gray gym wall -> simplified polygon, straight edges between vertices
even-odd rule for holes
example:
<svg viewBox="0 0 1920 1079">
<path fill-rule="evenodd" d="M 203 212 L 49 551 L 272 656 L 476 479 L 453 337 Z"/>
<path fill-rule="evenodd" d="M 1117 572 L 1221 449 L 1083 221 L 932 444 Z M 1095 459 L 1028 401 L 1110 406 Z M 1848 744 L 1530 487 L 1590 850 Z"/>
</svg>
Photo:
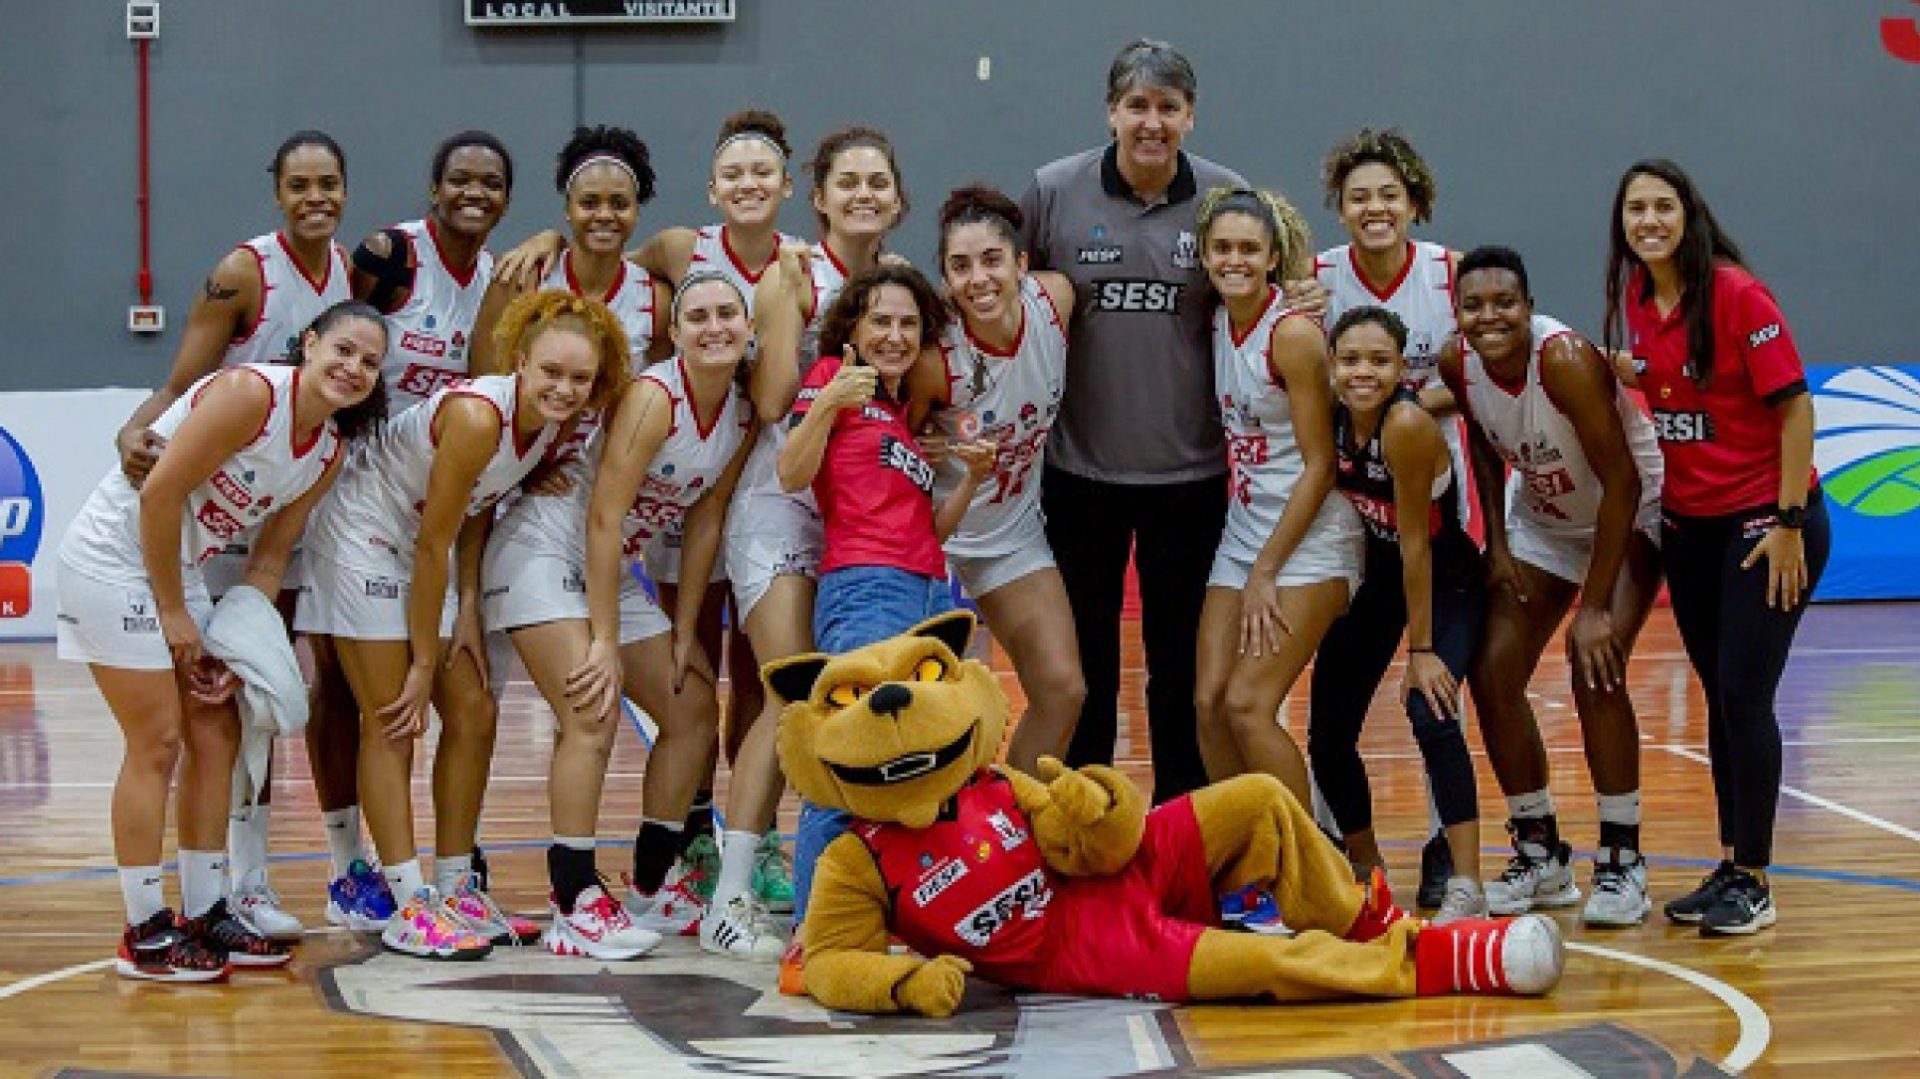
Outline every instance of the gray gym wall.
<svg viewBox="0 0 1920 1079">
<path fill-rule="evenodd" d="M 277 226 L 265 165 L 282 136 L 302 126 L 329 130 L 350 154 L 350 194 L 342 241 L 423 212 L 429 153 L 443 135 L 470 125 L 495 130 L 517 155 L 518 187 L 495 251 L 559 220 L 551 158 L 576 120 L 628 124 L 651 143 L 661 188 L 640 229 L 711 221 L 703 189 L 714 129 L 725 113 L 753 103 L 778 110 L 804 155 L 821 134 L 848 121 L 874 124 L 894 134 L 915 207 L 894 246 L 923 266 L 931 256 L 933 211 L 951 185 L 980 178 L 1018 193 L 1035 165 L 1104 140 L 1104 71 L 1116 47 L 1134 36 L 1165 37 L 1189 53 L 1200 74 L 1198 124 L 1188 146 L 1285 192 L 1306 209 L 1322 247 L 1342 238 L 1320 199 L 1318 165 L 1326 147 L 1361 124 L 1399 124 L 1430 160 L 1439 178 L 1438 219 L 1421 234 L 1456 247 L 1505 242 L 1528 256 L 1540 308 L 1596 332 L 1609 200 L 1622 167 L 1640 156 L 1669 155 L 1688 167 L 1781 300 L 1810 359 L 1835 363 L 1912 362 L 1920 164 L 1920 65 L 1899 61 L 1880 44 L 1881 19 L 1920 17 L 1907 0 L 1473 0 L 1252 0 L 1144 3 L 1101 0 L 741 0 L 738 22 L 714 29 L 483 32 L 463 25 L 459 0 L 166 0 L 152 63 L 153 265 L 168 332 L 142 339 L 124 329 L 137 268 L 135 62 L 120 0 L 7 0 L 0 55 L 8 105 L 0 119 L 1 310 L 0 390 L 151 384 L 162 378 L 194 294 L 209 268 L 233 243 Z M 782 226 L 812 235 L 803 175 Z"/>
</svg>

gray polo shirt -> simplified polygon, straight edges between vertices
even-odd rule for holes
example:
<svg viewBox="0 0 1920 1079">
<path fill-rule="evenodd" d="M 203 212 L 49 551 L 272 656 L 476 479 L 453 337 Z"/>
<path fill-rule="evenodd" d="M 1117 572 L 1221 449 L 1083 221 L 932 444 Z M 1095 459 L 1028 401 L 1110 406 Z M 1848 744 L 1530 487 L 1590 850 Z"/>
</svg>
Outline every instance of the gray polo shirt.
<svg viewBox="0 0 1920 1079">
<path fill-rule="evenodd" d="M 1213 296 L 1200 263 L 1194 223 L 1199 195 L 1218 185 L 1245 186 L 1239 175 L 1202 158 L 1182 152 L 1176 177 L 1160 202 L 1142 204 L 1119 173 L 1115 144 L 1060 159 L 1039 169 L 1021 201 L 1032 268 L 1059 271 L 1072 280 L 1078 298 L 1071 319 L 1063 405 L 1047 449 L 1047 464 L 1086 478 L 1123 483 L 1174 483 L 1214 476 L 1226 470 L 1223 435 L 1213 391 L 1210 319 Z"/>
</svg>

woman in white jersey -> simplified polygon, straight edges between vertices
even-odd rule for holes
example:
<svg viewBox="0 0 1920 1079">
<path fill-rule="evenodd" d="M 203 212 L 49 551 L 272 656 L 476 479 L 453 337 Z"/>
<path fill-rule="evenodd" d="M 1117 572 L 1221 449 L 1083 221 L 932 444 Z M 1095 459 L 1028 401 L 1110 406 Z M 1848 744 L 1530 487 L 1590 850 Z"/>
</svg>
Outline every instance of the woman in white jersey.
<svg viewBox="0 0 1920 1079">
<path fill-rule="evenodd" d="M 702 270 L 722 272 L 746 295 L 750 319 L 756 288 L 783 249 L 800 243 L 777 230 L 777 214 L 794 189 L 788 160 L 793 156 L 782 121 L 769 111 L 748 108 L 725 118 L 716 137 L 707 188 L 708 201 L 721 213 L 721 222 L 696 228 L 677 226 L 662 229 L 627 257 L 649 273 L 678 287 L 690 272 Z M 736 604 L 724 649 L 730 682 L 725 729 L 728 759 L 735 759 L 746 732 L 763 707 L 758 664 L 747 639 Z M 503 259 L 503 273 L 525 274 L 549 265 L 567 245 L 558 233 L 546 231 L 526 241 Z M 722 613 L 728 598 L 724 564 L 716 569 L 698 628 L 700 641 L 709 656 L 722 653 Z M 682 831 L 684 847 L 712 833 L 712 764 Z M 644 570 L 655 581 L 668 584 L 678 581 L 682 538 L 676 530 Z M 762 897 L 790 901 L 790 885 L 777 858 L 762 863 L 770 871 L 757 877 L 770 892 Z"/>
<path fill-rule="evenodd" d="M 1350 243 L 1319 253 L 1314 272 L 1325 293 L 1324 324 L 1330 326 L 1348 311 L 1360 306 L 1379 306 L 1394 313 L 1407 329 L 1404 383 L 1439 421 L 1457 474 L 1466 475 L 1461 428 L 1450 391 L 1432 375 L 1440 349 L 1455 333 L 1453 286 L 1459 253 L 1437 244 L 1409 237 L 1411 227 L 1432 220 L 1437 184 L 1427 163 L 1399 131 L 1364 128 L 1328 151 L 1322 170 L 1326 201 L 1348 232 Z M 1441 904 L 1452 868 L 1448 846 L 1440 834 L 1438 810 L 1433 810 L 1434 833 L 1423 850 L 1418 906 L 1429 909 Z M 1470 512 L 1467 500 L 1462 499 L 1461 511 Z"/>
<path fill-rule="evenodd" d="M 981 185 L 954 190 L 941 208 L 938 256 L 950 304 L 959 317 L 941 334 L 939 351 L 926 353 L 912 374 L 913 397 L 932 406 L 923 448 L 940 457 L 946 445 L 979 439 L 997 444 L 992 471 L 944 548 L 954 571 L 1011 658 L 1028 702 L 1007 752 L 1010 765 L 1031 771 L 1041 755 L 1064 757 L 1086 693 L 1070 606 L 1047 539 L 1040 504 L 1040 486 L 1046 441 L 1061 406 L 1067 343 L 1064 313 L 1073 311 L 1074 290 L 1064 274 L 1028 271 L 1020 208 L 1002 193 Z M 955 458 L 940 467 L 936 498 L 956 486 L 964 470 Z"/>
<path fill-rule="evenodd" d="M 324 132 L 302 129 L 282 141 L 271 162 L 275 199 L 284 217 L 282 228 L 235 246 L 212 270 L 193 304 L 167 380 L 131 416 L 118 434 L 118 446 L 123 470 L 137 487 L 164 443 L 148 425 L 189 387 L 218 367 L 250 362 L 276 362 L 286 357 L 299 334 L 327 307 L 350 296 L 343 249 L 334 241 L 346 198 L 346 161 L 338 144 Z M 297 939 L 304 927 L 282 908 L 266 877 L 268 805 L 273 784 L 270 775 L 261 788 L 261 805 L 244 807 L 234 817 L 234 907 L 251 928 L 277 939 Z M 243 544 L 235 544 L 206 562 L 201 572 L 215 601 L 243 578 L 248 554 Z M 322 702 L 340 678 L 325 656 L 316 656 L 315 688 Z M 280 607 L 290 618 L 292 590 L 300 583 L 297 561 L 284 578 L 288 591 Z M 316 762 L 321 790 L 332 789 L 330 770 Z"/>
<path fill-rule="evenodd" d="M 438 144 L 430 163 L 429 211 L 426 216 L 371 233 L 354 249 L 350 262 L 351 293 L 387 315 L 391 333 L 382 371 L 393 413 L 397 414 L 468 374 L 468 353 L 478 307 L 491 279 L 493 261 L 484 244 L 507 209 L 513 178 L 512 156 L 491 133 L 469 130 L 452 135 Z M 315 676 L 306 740 L 331 858 L 327 914 L 329 921 L 355 930 L 379 930 L 394 911 L 393 900 L 362 842 L 357 781 L 359 714 L 327 636 L 309 633 L 307 642 L 314 658 Z M 240 844 L 235 844 L 234 877 L 245 881 Z M 264 835 L 263 804 L 252 812 L 251 824 Z M 253 849 L 264 855 L 264 838 Z"/>
<path fill-rule="evenodd" d="M 630 958 L 652 947 L 664 933 L 690 933 L 702 907 L 689 882 L 662 888 L 682 848 L 672 826 L 683 822 L 716 736 L 712 711 L 674 707 L 671 697 L 698 681 L 711 693 L 712 673 L 694 630 L 707 578 L 718 559 L 726 508 L 750 443 L 748 406 L 735 378 L 752 336 L 741 291 L 724 275 L 696 269 L 683 283 L 672 305 L 672 330 L 679 354 L 636 379 L 615 406 L 589 451 L 596 463 L 583 545 L 578 540 L 564 558 L 585 587 L 545 622 L 516 628 L 515 638 L 535 680 L 561 720 L 549 781 L 554 840 L 548 851 L 554 910 L 545 944 L 554 952 L 604 959 Z M 629 914 L 599 883 L 593 840 L 607 759 L 619 724 L 618 702 L 622 690 L 661 722 L 648 761 L 631 887 L 638 893 Z M 672 623 L 628 572 L 628 558 L 648 558 L 684 522 L 687 587 L 678 590 Z"/>
<path fill-rule="evenodd" d="M 1303 219 L 1282 197 L 1256 190 L 1219 188 L 1206 195 L 1197 214 L 1201 260 L 1221 300 L 1213 326 L 1215 387 L 1227 440 L 1230 471 L 1228 515 L 1210 575 L 1197 646 L 1197 707 L 1201 750 L 1210 776 L 1218 781 L 1250 770 L 1276 776 L 1306 805 L 1311 797 L 1305 759 L 1276 714 L 1332 622 L 1344 611 L 1361 575 L 1361 533 L 1358 518 L 1344 498 L 1328 496 L 1335 488 L 1335 454 L 1326 336 L 1314 319 L 1289 307 L 1275 280 L 1298 278 L 1308 264 L 1311 240 Z"/>
<path fill-rule="evenodd" d="M 488 690 L 479 614 L 479 565 L 494 505 L 532 472 L 569 422 L 610 400 L 629 379 L 625 335 L 603 305 L 558 290 L 515 300 L 499 321 L 497 348 L 512 364 L 511 373 L 487 375 L 444 389 L 391 422 L 380 438 L 353 459 L 338 487 L 316 515 L 307 541 L 311 571 L 299 602 L 298 628 L 331 635 L 362 715 L 360 782 L 367 824 L 400 907 L 382 931 L 385 944 L 406 954 L 442 958 L 484 955 L 492 938 L 525 935 L 531 927 L 508 920 L 489 902 L 470 869 L 473 843 L 493 746 L 497 707 Z M 411 804 L 413 742 L 424 730 L 429 702 L 441 716 L 442 730 L 435 766 L 436 884 L 427 887 L 416 855 Z"/>
<path fill-rule="evenodd" d="M 1526 690 L 1541 656 L 1577 596 L 1585 596 L 1566 633 L 1572 690 L 1598 806 L 1599 838 L 1591 891 L 1581 915 L 1587 925 L 1637 925 L 1650 909 L 1640 848 L 1639 733 L 1624 677 L 1628 658 L 1660 588 L 1659 509 L 1664 466 L 1651 422 L 1629 398 L 1593 345 L 1554 319 L 1535 313 L 1523 260 L 1512 249 L 1484 246 L 1461 260 L 1458 292 L 1462 336 L 1443 350 L 1439 372 L 1462 405 L 1487 533 L 1490 589 L 1484 635 L 1468 678 L 1491 764 L 1508 803 L 1515 854 L 1501 877 L 1485 887 L 1490 911 L 1499 915 L 1577 902 L 1569 844 L 1561 840 L 1549 783 L 1549 761 Z"/>
<path fill-rule="evenodd" d="M 812 650 L 815 578 L 825 539 L 818 509 L 810 491 L 786 492 L 780 485 L 776 464 L 802 377 L 816 360 L 819 325 L 848 278 L 880 263 L 885 239 L 907 210 L 907 197 L 890 139 L 876 129 L 854 126 L 835 131 L 821 140 L 811 158 L 811 199 L 821 239 L 804 261 L 783 257 L 767 270 L 755 289 L 754 314 L 757 350 L 750 390 L 759 431 L 727 516 L 725 559 L 728 577 L 755 655 L 763 663 Z M 766 914 L 794 903 L 777 838 L 769 834 L 783 788 L 773 741 L 780 707 L 769 698 L 744 739 L 730 775 L 721 868 L 711 903 L 714 915 L 702 924 L 702 945 L 727 954 L 764 955 L 780 947 Z"/>
<path fill-rule="evenodd" d="M 228 908 L 224 853 L 232 772 L 240 736 L 232 673 L 203 653 L 201 634 L 213 608 L 199 567 L 234 540 L 256 541 L 244 582 L 272 598 L 310 510 L 338 473 L 343 440 L 362 436 L 384 411 L 378 364 L 388 341 L 378 312 L 348 301 L 329 308 L 297 337 L 287 364 L 249 363 L 201 378 L 152 422 L 162 450 L 137 491 L 121 469 L 110 471 L 78 513 L 60 547 L 58 649 L 62 659 L 87 663 L 127 742 L 114 793 L 111 817 L 127 920 L 115 966 L 124 977 L 200 982 L 223 977 L 229 967 L 283 964 L 291 953 L 244 928 Z M 163 901 L 160 867 L 167 802 L 177 763 L 183 762 L 177 806 L 184 920 L 178 922 Z"/>
</svg>

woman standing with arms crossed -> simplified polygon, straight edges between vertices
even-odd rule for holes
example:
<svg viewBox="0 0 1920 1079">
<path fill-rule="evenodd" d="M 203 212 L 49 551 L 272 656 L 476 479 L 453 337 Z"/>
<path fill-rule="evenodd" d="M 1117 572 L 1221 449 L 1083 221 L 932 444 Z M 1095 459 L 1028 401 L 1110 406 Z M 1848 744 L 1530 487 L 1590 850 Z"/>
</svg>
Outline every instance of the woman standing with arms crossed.
<svg viewBox="0 0 1920 1079">
<path fill-rule="evenodd" d="M 1063 312 L 1074 310 L 1073 286 L 1060 273 L 1029 272 L 1018 207 L 1001 192 L 975 185 L 953 191 L 941 209 L 939 258 L 954 319 L 939 339 L 938 363 L 922 362 L 913 369 L 914 396 L 930 404 L 928 449 L 978 439 L 995 445 L 993 469 L 944 546 L 950 565 L 1011 658 L 1028 703 L 1008 747 L 1008 763 L 1031 772 L 1040 755 L 1064 756 L 1085 697 L 1070 606 L 1047 539 L 1039 484 L 1048 437 L 1061 405 L 1067 342 Z M 954 488 L 965 467 L 938 466 L 938 494 Z"/>
<path fill-rule="evenodd" d="M 517 300 L 499 320 L 497 348 L 514 365 L 510 374 L 488 375 L 443 390 L 397 418 L 368 452 L 357 456 L 315 520 L 308 544 L 313 572 L 300 600 L 299 628 L 331 635 L 362 715 L 360 777 L 367 822 L 399 908 L 382 933 L 383 942 L 397 952 L 431 958 L 473 958 L 486 953 L 490 940 L 524 934 L 489 901 L 471 870 L 474 838 L 492 753 L 497 707 L 488 690 L 479 613 L 479 563 L 495 503 L 530 473 L 567 424 L 589 408 L 603 407 L 629 379 L 624 335 L 605 306 L 563 292 L 543 292 Z M 414 842 L 410 787 L 414 739 L 424 732 L 429 701 L 443 720 L 434 778 L 437 887 L 425 884 Z"/>
<path fill-rule="evenodd" d="M 1747 935 L 1774 925 L 1777 917 L 1767 876 L 1781 779 L 1781 745 L 1774 699 L 1800 619 L 1830 554 L 1830 524 L 1812 465 L 1815 418 L 1800 356 L 1773 295 L 1750 271 L 1686 172 L 1668 160 L 1635 162 L 1623 175 L 1613 201 L 1607 281 L 1606 346 L 1612 355 L 1623 321 L 1639 384 L 1648 397 L 1665 466 L 1661 549 L 1675 621 L 1708 702 L 1708 735 L 1723 861 L 1693 892 L 1665 904 L 1666 915 L 1676 923 L 1700 925 L 1703 934 Z"/>
<path fill-rule="evenodd" d="M 1221 301 L 1214 325 L 1215 383 L 1227 436 L 1230 474 L 1227 522 L 1210 576 L 1198 645 L 1200 736 L 1210 775 L 1221 780 L 1252 770 L 1279 777 L 1304 806 L 1311 801 L 1306 764 L 1297 745 L 1275 716 L 1326 632 L 1360 585 L 1361 526 L 1344 498 L 1333 496 L 1336 469 L 1326 337 L 1316 321 L 1290 307 L 1275 282 L 1282 275 L 1298 277 L 1309 267 L 1311 239 L 1294 207 L 1273 194 L 1244 189 L 1216 189 L 1203 200 L 1197 221 L 1201 256 Z"/>
<path fill-rule="evenodd" d="M 755 315 L 757 350 L 749 390 L 759 430 L 727 515 L 726 560 L 733 593 L 755 655 L 766 662 L 812 650 L 816 579 L 824 541 L 819 509 L 812 490 L 784 490 L 776 463 L 788 436 L 788 418 L 803 380 L 816 361 L 822 323 L 847 280 L 880 264 L 885 239 L 907 210 L 907 196 L 890 140 L 876 129 L 850 126 L 823 137 L 811 158 L 812 200 L 821 240 L 807 259 L 783 256 L 756 285 Z M 779 704 L 768 698 L 742 743 L 730 777 L 720 870 L 712 901 L 713 915 L 702 923 L 702 946 L 719 953 L 747 957 L 776 955 L 781 944 L 768 914 L 793 910 L 796 896 L 773 825 L 784 784 L 774 748 Z"/>
<path fill-rule="evenodd" d="M 1316 657 L 1311 684 L 1310 751 L 1314 773 L 1338 824 L 1358 876 L 1384 866 L 1373 828 L 1370 790 L 1357 743 L 1372 699 L 1405 633 L 1409 663 L 1400 694 L 1423 758 L 1454 865 L 1436 923 L 1487 914 L 1478 874 L 1477 784 L 1458 711 L 1458 688 L 1477 647 L 1485 606 L 1485 568 L 1478 549 L 1459 523 L 1459 480 L 1437 423 L 1404 384 L 1406 327 L 1384 307 L 1364 306 L 1348 310 L 1331 330 L 1334 387 L 1341 401 L 1334 409 L 1337 484 L 1358 511 L 1366 532 L 1363 582 L 1346 612 L 1327 632 Z"/>
<path fill-rule="evenodd" d="M 109 473 L 78 513 L 60 547 L 58 650 L 62 659 L 86 663 L 127 739 L 126 753 L 114 788 L 111 816 L 127 921 L 115 965 L 122 977 L 169 981 L 205 981 L 223 978 L 230 966 L 279 966 L 291 956 L 286 947 L 266 940 L 237 920 L 228 904 L 225 848 L 232 775 L 240 736 L 233 675 L 203 651 L 202 633 L 213 607 L 200 566 L 231 543 L 255 540 L 244 583 L 277 597 L 282 574 L 310 511 L 339 471 L 344 441 L 365 436 L 384 411 L 378 365 L 386 346 L 386 328 L 372 309 L 348 301 L 329 308 L 296 338 L 288 364 L 247 363 L 200 379 L 151 423 L 160 450 L 138 491 L 120 469 Z M 167 797 L 180 762 L 178 807 L 183 920 L 164 905 L 160 866 Z"/>
</svg>

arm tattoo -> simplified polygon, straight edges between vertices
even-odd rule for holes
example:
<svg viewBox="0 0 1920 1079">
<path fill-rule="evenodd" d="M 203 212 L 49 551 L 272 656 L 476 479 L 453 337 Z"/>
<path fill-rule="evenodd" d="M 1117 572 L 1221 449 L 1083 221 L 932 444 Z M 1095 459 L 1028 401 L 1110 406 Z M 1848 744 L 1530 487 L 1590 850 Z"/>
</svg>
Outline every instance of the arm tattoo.
<svg viewBox="0 0 1920 1079">
<path fill-rule="evenodd" d="M 230 299 L 238 294 L 238 288 L 223 286 L 210 276 L 205 282 L 203 288 L 205 297 L 211 301 L 221 301 Z"/>
</svg>

